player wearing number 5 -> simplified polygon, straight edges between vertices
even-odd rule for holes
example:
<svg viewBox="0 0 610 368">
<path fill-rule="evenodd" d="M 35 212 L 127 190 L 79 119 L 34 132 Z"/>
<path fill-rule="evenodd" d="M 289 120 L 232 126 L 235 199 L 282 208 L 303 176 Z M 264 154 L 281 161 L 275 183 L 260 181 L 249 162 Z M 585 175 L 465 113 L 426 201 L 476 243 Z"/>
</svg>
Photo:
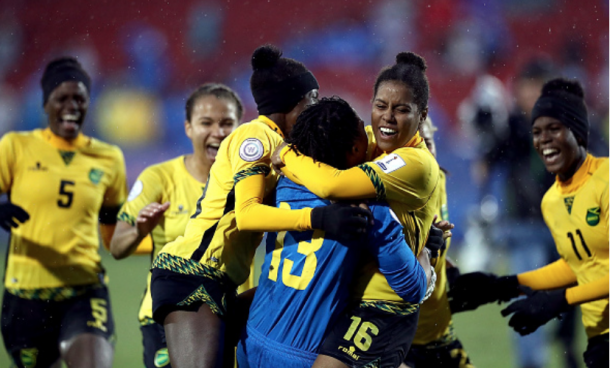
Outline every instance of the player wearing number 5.
<svg viewBox="0 0 610 368">
<path fill-rule="evenodd" d="M 42 78 L 43 104 L 49 127 L 28 132 L 7 133 L 0 141 L 0 192 L 8 193 L 10 202 L 0 206 L 0 225 L 8 230 L 12 226 L 5 278 L 5 290 L 2 309 L 2 330 L 5 346 L 17 367 L 49 367 L 62 360 L 70 367 L 111 367 L 113 357 L 113 346 L 111 342 L 114 326 L 103 268 L 100 264 L 98 222 L 106 245 L 111 238 L 119 208 L 126 196 L 125 166 L 122 152 L 119 148 L 82 135 L 82 127 L 89 105 L 90 78 L 75 58 L 64 57 L 48 63 Z"/>
<path fill-rule="evenodd" d="M 515 302 L 502 311 L 503 316 L 512 315 L 508 324 L 522 335 L 529 334 L 564 311 L 571 305 L 581 305 L 582 319 L 589 341 L 584 356 L 587 367 L 608 367 L 609 342 L 608 338 L 609 326 L 608 308 L 609 283 L 608 250 L 609 234 L 608 157 L 597 158 L 587 153 L 589 126 L 583 90 L 579 82 L 557 79 L 546 83 L 532 113 L 533 125 L 532 130 L 534 146 L 548 171 L 557 175 L 556 181 L 543 198 L 541 207 L 544 219 L 551 232 L 561 259 L 542 268 L 517 275 L 498 278 L 488 274 L 476 273 L 460 276 L 452 292 L 452 309 L 473 309 L 484 303 L 510 299 L 520 293 L 519 285 L 524 285 L 539 291 L 533 292 L 527 291 L 527 298 Z"/>
</svg>

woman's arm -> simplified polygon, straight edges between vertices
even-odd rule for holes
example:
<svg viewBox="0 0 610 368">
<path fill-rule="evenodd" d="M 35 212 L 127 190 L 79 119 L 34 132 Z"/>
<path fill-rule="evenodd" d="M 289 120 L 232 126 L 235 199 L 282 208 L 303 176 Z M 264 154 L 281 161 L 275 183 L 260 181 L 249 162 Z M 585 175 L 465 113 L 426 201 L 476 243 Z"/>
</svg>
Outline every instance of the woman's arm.
<svg viewBox="0 0 610 368">
<path fill-rule="evenodd" d="M 334 200 L 354 199 L 377 198 L 377 193 L 376 189 L 368 175 L 360 167 L 355 167 L 345 170 L 339 170 L 325 164 L 318 162 L 314 162 L 312 158 L 299 154 L 292 150 L 287 145 L 280 153 L 280 157 L 285 166 L 281 170 L 288 178 L 305 186 L 315 194 L 322 198 Z"/>
<path fill-rule="evenodd" d="M 560 259 L 548 265 L 532 271 L 530 271 L 517 275 L 518 281 L 520 285 L 527 286 L 534 290 L 545 290 L 563 288 L 576 284 L 576 276 L 565 260 Z"/>
<path fill-rule="evenodd" d="M 143 240 L 147 237 L 158 224 L 162 218 L 164 213 L 169 208 L 170 202 L 162 204 L 156 203 L 151 203 L 143 208 L 139 213 L 133 226 L 125 221 L 119 220 L 114 231 L 110 245 L 110 249 L 111 253 L 115 259 L 123 259 L 134 253 L 142 243 L 142 248 L 148 248 Z"/>
</svg>

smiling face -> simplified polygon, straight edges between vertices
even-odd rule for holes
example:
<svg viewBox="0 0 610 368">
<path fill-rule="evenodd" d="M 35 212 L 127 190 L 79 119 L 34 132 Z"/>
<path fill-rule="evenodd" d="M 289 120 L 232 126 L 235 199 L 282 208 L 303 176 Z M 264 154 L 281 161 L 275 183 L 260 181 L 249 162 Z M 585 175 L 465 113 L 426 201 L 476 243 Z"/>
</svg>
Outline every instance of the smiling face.
<svg viewBox="0 0 610 368">
<path fill-rule="evenodd" d="M 236 104 L 232 101 L 212 95 L 205 95 L 196 99 L 191 112 L 191 121 L 185 121 L 185 126 L 186 134 L 192 142 L 195 155 L 202 157 L 211 165 L 215 160 L 220 144 L 238 125 L 238 110 Z"/>
<path fill-rule="evenodd" d="M 541 158 L 547 170 L 562 177 L 566 176 L 570 177 L 579 161 L 583 159 L 584 147 L 582 150 L 574 135 L 569 128 L 564 125 L 558 119 L 542 116 L 535 120 L 532 128 L 533 142 L 534 147 L 538 154 Z"/>
<path fill-rule="evenodd" d="M 84 120 L 88 109 L 89 101 L 89 95 L 85 86 L 82 82 L 70 81 L 64 81 L 53 90 L 44 106 L 45 112 L 48 118 L 49 126 L 53 133 L 67 140 L 72 140 L 76 138 L 81 131 Z"/>
<path fill-rule="evenodd" d="M 374 97 L 371 118 L 374 134 L 379 148 L 385 152 L 391 152 L 405 145 L 413 138 L 419 127 L 420 123 L 424 121 L 427 115 L 427 108 L 421 112 L 414 100 L 413 91 L 403 83 L 395 81 L 385 81 L 379 85 L 376 96 Z"/>
</svg>

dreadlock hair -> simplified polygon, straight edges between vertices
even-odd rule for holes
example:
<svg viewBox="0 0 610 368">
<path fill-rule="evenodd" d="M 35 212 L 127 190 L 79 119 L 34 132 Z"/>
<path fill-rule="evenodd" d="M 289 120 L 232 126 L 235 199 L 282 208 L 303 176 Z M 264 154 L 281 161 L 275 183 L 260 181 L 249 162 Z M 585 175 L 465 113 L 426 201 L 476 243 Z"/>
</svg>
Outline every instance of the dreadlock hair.
<svg viewBox="0 0 610 368">
<path fill-rule="evenodd" d="M 427 78 L 425 74 L 427 67 L 425 60 L 420 56 L 411 52 L 401 52 L 396 57 L 396 64 L 392 66 L 388 66 L 382 69 L 379 74 L 374 85 L 374 89 L 373 100 L 377 94 L 380 84 L 387 81 L 395 81 L 400 82 L 412 90 L 414 96 L 414 100 L 420 112 L 424 110 L 428 105 L 429 93 L 429 86 Z"/>
<path fill-rule="evenodd" d="M 359 124 L 361 120 L 352 107 L 344 100 L 336 96 L 328 98 L 323 98 L 316 104 L 308 106 L 298 117 L 295 125 L 286 141 L 290 144 L 292 149 L 310 157 L 317 161 L 324 163 L 339 169 L 347 169 L 347 155 L 352 149 L 353 145 L 359 134 Z"/>
<path fill-rule="evenodd" d="M 186 102 L 185 108 L 186 112 L 186 120 L 190 122 L 192 115 L 192 111 L 197 100 L 202 97 L 207 96 L 214 96 L 219 99 L 225 99 L 235 104 L 237 111 L 238 124 L 241 121 L 244 111 L 243 105 L 241 100 L 235 91 L 234 91 L 229 87 L 223 84 L 217 83 L 209 83 L 202 85 L 190 95 Z"/>
</svg>

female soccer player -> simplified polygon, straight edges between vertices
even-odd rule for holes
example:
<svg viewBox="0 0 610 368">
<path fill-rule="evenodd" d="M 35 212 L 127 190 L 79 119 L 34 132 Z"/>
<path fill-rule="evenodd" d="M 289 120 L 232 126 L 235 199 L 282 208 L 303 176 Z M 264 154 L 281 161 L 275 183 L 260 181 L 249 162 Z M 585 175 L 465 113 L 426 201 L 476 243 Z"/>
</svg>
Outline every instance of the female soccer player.
<svg viewBox="0 0 610 368">
<path fill-rule="evenodd" d="M 589 125 L 583 90 L 579 82 L 556 78 L 546 83 L 532 113 L 533 144 L 548 171 L 557 175 L 555 183 L 544 196 L 541 206 L 544 219 L 555 241 L 561 259 L 542 268 L 517 275 L 498 277 L 478 272 L 460 276 L 451 292 L 452 308 L 467 310 L 489 302 L 508 300 L 519 295 L 522 285 L 538 291 L 526 290 L 527 298 L 514 302 L 502 311 L 503 316 L 512 315 L 508 324 L 522 335 L 527 335 L 568 309 L 572 305 L 581 305 L 582 319 L 589 341 L 584 357 L 587 367 L 608 367 L 609 342 L 608 337 L 609 276 L 608 259 L 609 226 L 608 209 L 608 157 L 596 158 L 587 152 Z"/>
<path fill-rule="evenodd" d="M 113 256 L 118 259 L 125 258 L 134 252 L 140 243 L 148 234 L 152 235 L 153 246 L 151 260 L 155 258 L 164 245 L 183 234 L 190 216 L 194 213 L 197 200 L 202 195 L 209 173 L 221 143 L 239 124 L 243 115 L 243 106 L 237 94 L 226 85 L 210 83 L 202 86 L 192 93 L 186 102 L 186 119 L 184 125 L 186 134 L 192 142 L 193 152 L 147 168 L 140 175 L 135 183 L 126 203 L 120 211 L 118 223 L 110 247 Z M 164 328 L 152 320 L 152 300 L 148 286 L 141 306 L 139 316 L 144 347 L 144 360 L 146 368 L 170 367 Z"/>
<path fill-rule="evenodd" d="M 99 246 L 98 222 L 106 245 L 110 242 L 118 211 L 126 196 L 125 168 L 123 155 L 120 149 L 82 134 L 82 128 L 89 105 L 90 78 L 75 58 L 66 57 L 54 60 L 47 65 L 42 78 L 43 104 L 49 127 L 28 132 L 7 133 L 0 141 L 0 192 L 10 193 L 10 202 L 0 206 L 0 225 L 12 227 L 5 279 L 5 289 L 2 311 L 2 332 L 7 350 L 18 367 L 49 367 L 62 360 L 70 367 L 111 367 L 114 353 L 112 341 L 114 326 L 108 292 L 98 250 Z"/>
<path fill-rule="evenodd" d="M 419 127 L 427 117 L 429 88 L 425 73 L 426 67 L 424 59 L 412 52 L 397 54 L 395 65 L 382 69 L 375 82 L 371 118 L 373 128 L 368 130 L 370 142 L 369 152 L 376 160 L 343 171 L 312 160 L 287 147 L 282 149 L 274 163 L 286 166 L 281 170 L 293 181 L 301 183 L 321 198 L 337 200 L 375 198 L 388 203 L 404 227 L 406 240 L 417 256 L 424 245 L 436 211 L 434 206 L 427 205 L 429 201 L 435 202 L 440 192 L 436 190 L 439 180 L 439 168 L 434 157 L 430 154 L 418 132 Z M 391 288 L 373 262 L 364 267 L 362 274 L 356 280 L 356 295 L 360 296 L 364 303 L 341 317 L 320 350 L 321 355 L 315 363 L 325 367 L 340 362 L 350 366 L 363 366 L 382 357 L 383 366 L 397 366 L 405 359 L 406 351 L 400 347 L 409 345 L 417 323 L 411 324 L 412 334 L 406 331 L 398 336 L 383 331 L 392 331 L 394 324 L 392 316 L 396 314 L 411 314 L 411 309 Z M 359 339 L 367 333 L 368 319 L 377 318 L 375 328 L 377 333 L 367 337 L 371 343 L 367 344 L 352 343 L 348 350 L 344 336 Z M 354 335 L 347 332 L 359 329 L 363 331 Z"/>
<path fill-rule="evenodd" d="M 247 328 L 238 348 L 239 366 L 245 368 L 270 367 L 303 368 L 312 366 L 329 325 L 333 325 L 339 315 L 347 305 L 350 284 L 360 257 L 374 258 L 396 292 L 404 301 L 412 304 L 413 319 L 416 323 L 418 306 L 425 294 L 430 276 L 418 262 L 404 239 L 401 225 L 394 217 L 387 203 L 369 203 L 376 221 L 368 236 L 364 236 L 355 243 L 341 243 L 319 231 L 269 233 L 267 239 L 267 252 L 255 298 L 250 310 Z M 337 97 L 321 99 L 318 104 L 310 106 L 301 114 L 287 141 L 309 157 L 341 169 L 352 167 L 366 160 L 367 138 L 362 121 L 348 103 Z M 287 178 L 282 178 L 278 184 L 275 203 L 279 208 L 299 208 L 320 206 L 329 203 Z M 422 264 L 429 269 L 428 257 L 422 252 Z M 402 323 L 404 318 L 398 315 L 394 317 L 396 325 Z"/>
<path fill-rule="evenodd" d="M 446 252 L 450 245 L 450 238 L 445 241 L 446 247 L 440 253 L 435 265 L 435 270 L 437 277 L 436 286 L 431 296 L 421 305 L 418 324 L 414 339 L 405 361 L 406 365 L 411 368 L 437 366 L 461 368 L 469 368 L 473 367 L 461 343 L 454 334 L 450 309 L 447 294 L 448 270 L 454 266 L 447 258 Z M 436 205 L 437 210 L 436 214 L 441 221 L 440 225 L 448 220 L 446 184 L 446 173 L 441 169 L 440 173 L 441 177 L 438 190 L 440 191 L 439 201 Z M 437 129 L 428 117 L 421 126 L 419 131 L 421 136 L 424 140 L 429 151 L 436 157 L 436 148 L 434 140 L 434 133 Z"/>
<path fill-rule="evenodd" d="M 263 205 L 263 201 L 275 188 L 278 176 L 270 170 L 270 154 L 282 143 L 284 134 L 288 134 L 301 111 L 308 105 L 317 102 L 318 84 L 312 73 L 298 61 L 281 57 L 280 50 L 272 46 L 262 46 L 255 51 L 252 58 L 253 74 L 250 81 L 252 91 L 260 116 L 251 122 L 242 125 L 223 141 L 210 172 L 205 192 L 198 202 L 196 211 L 187 225 L 184 236 L 165 246 L 153 262 L 151 287 L 153 302 L 153 317 L 156 322 L 164 325 L 170 357 L 174 368 L 189 367 L 215 367 L 223 364 L 223 355 L 225 323 L 236 319 L 233 313 L 236 287 L 248 278 L 254 253 L 262 238 L 263 231 L 302 230 L 320 229 L 340 237 L 343 231 L 350 233 L 364 232 L 367 221 L 362 215 L 370 215 L 366 210 L 343 205 L 332 205 L 313 209 L 307 208 L 292 211 Z M 230 355 L 235 349 L 227 349 Z"/>
</svg>

